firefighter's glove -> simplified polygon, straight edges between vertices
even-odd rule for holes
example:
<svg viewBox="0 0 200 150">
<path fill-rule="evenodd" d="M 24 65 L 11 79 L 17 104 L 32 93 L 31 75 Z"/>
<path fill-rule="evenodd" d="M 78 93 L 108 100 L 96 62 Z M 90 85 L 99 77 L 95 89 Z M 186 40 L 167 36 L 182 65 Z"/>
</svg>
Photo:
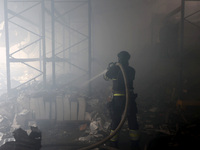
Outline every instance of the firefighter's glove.
<svg viewBox="0 0 200 150">
<path fill-rule="evenodd" d="M 113 67 L 116 65 L 116 61 L 115 63 L 113 62 L 112 62 L 108 64 L 107 70 L 111 70 L 109 69 Z"/>
</svg>

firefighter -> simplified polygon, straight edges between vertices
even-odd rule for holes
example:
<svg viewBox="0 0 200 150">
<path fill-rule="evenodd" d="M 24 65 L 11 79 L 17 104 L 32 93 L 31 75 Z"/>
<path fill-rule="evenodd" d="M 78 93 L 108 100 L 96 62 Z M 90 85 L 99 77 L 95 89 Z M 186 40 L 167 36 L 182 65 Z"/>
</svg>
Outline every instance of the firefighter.
<svg viewBox="0 0 200 150">
<path fill-rule="evenodd" d="M 126 91 L 123 74 L 119 66 L 114 63 L 110 63 L 107 69 L 107 71 L 104 75 L 104 79 L 107 80 L 112 80 L 113 84 L 112 89 L 112 100 L 110 103 L 111 121 L 112 119 L 111 126 L 111 133 L 109 134 L 112 134 L 119 124 L 121 120 L 124 111 L 126 100 Z M 137 108 L 135 100 L 137 96 L 138 95 L 134 93 L 133 82 L 133 81 L 135 77 L 135 69 L 129 65 L 130 54 L 126 51 L 122 51 L 117 55 L 118 57 L 118 61 L 122 66 L 126 74 L 127 78 L 127 84 L 130 93 L 130 97 L 128 106 L 127 115 L 129 131 L 129 134 L 131 142 L 131 149 L 135 149 L 133 150 L 139 149 L 139 136 L 138 129 L 139 129 L 136 115 L 137 113 Z M 110 142 L 110 146 L 117 148 L 118 148 L 119 135 L 119 131 L 115 136 L 111 138 Z"/>
</svg>

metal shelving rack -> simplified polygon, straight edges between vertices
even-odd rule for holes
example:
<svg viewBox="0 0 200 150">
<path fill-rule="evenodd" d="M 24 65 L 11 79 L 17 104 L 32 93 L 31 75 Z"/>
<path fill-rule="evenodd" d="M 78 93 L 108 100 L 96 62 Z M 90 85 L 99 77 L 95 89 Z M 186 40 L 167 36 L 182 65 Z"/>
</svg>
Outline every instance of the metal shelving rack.
<svg viewBox="0 0 200 150">
<path fill-rule="evenodd" d="M 199 25 L 196 23 L 189 20 L 189 18 L 197 14 L 198 13 L 200 13 L 200 9 L 191 13 L 186 16 L 185 15 L 185 11 L 187 3 L 192 2 L 199 2 L 200 4 L 200 0 L 181 0 L 181 11 L 180 28 L 180 85 L 179 98 L 182 99 L 181 97 L 182 93 L 183 81 L 183 72 L 184 66 L 183 68 L 183 63 L 184 59 L 183 61 L 184 46 L 184 42 L 186 37 L 185 36 L 185 22 L 189 23 L 193 26 L 198 27 L 196 28 L 200 29 L 200 25 Z"/>
<path fill-rule="evenodd" d="M 34 80 L 42 77 L 43 85 L 45 89 L 47 85 L 47 77 L 51 73 L 51 83 L 52 87 L 56 87 L 57 72 L 63 69 L 63 73 L 67 73 L 75 69 L 79 70 L 80 77 L 83 73 L 87 75 L 89 80 L 91 77 L 91 0 L 4 0 L 4 8 L 5 30 L 6 54 L 7 83 L 7 88 L 8 94 L 13 89 L 17 88 Z M 15 87 L 12 86 L 11 81 L 12 77 L 11 74 L 12 70 L 11 64 L 19 63 L 37 72 L 35 76 Z M 26 39 L 29 34 L 29 39 L 27 43 L 13 50 L 10 45 L 13 34 L 11 34 L 10 29 L 13 26 L 20 30 L 20 34 L 26 33 Z M 29 51 L 26 53 L 34 53 L 35 55 L 28 57 L 21 57 L 20 53 L 25 51 Z M 33 62 L 39 64 L 36 66 L 32 65 Z M 84 60 L 82 60 L 82 55 L 84 55 Z M 91 87 L 89 83 L 89 92 Z M 51 63 L 51 67 L 47 64 Z"/>
</svg>

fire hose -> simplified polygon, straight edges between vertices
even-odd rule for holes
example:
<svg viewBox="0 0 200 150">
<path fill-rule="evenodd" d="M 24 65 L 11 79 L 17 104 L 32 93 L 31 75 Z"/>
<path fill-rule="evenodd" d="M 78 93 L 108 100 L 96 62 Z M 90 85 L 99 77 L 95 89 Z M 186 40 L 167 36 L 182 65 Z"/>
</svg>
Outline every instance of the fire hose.
<svg viewBox="0 0 200 150">
<path fill-rule="evenodd" d="M 111 139 L 114 135 L 116 135 L 119 130 L 120 130 L 124 123 L 126 119 L 127 111 L 129 100 L 129 91 L 127 81 L 127 77 L 123 67 L 120 63 L 116 63 L 117 66 L 119 66 L 122 72 L 124 80 L 126 91 L 126 100 L 124 112 L 123 112 L 121 120 L 119 124 L 112 134 L 111 134 L 100 141 L 89 146 L 84 147 L 79 149 L 80 150 L 89 150 L 97 147 L 103 144 L 107 141 Z"/>
</svg>

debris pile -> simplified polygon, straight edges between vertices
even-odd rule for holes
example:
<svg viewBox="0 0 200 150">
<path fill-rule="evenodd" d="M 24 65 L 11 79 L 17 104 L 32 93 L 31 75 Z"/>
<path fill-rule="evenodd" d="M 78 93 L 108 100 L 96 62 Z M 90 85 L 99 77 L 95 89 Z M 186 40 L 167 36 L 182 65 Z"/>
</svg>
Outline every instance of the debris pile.
<svg viewBox="0 0 200 150">
<path fill-rule="evenodd" d="M 98 141 L 109 135 L 111 121 L 109 111 L 107 104 L 107 95 L 109 90 L 105 91 L 100 91 L 94 92 L 92 96 L 88 96 L 76 88 L 67 88 L 45 91 L 40 88 L 39 84 L 35 84 L 26 88 L 25 88 L 20 91 L 14 92 L 12 99 L 8 100 L 1 100 L 0 103 L 0 142 L 1 148 L 9 145 L 11 147 L 18 142 L 25 143 L 31 147 L 34 145 L 38 145 L 38 150 L 42 143 L 42 145 L 59 142 L 59 144 L 66 143 L 66 141 L 74 143 L 90 144 Z M 161 137 L 160 135 L 167 137 L 169 142 L 176 142 L 172 141 L 171 137 L 182 140 L 186 140 L 179 137 L 186 135 L 193 137 L 189 133 L 194 133 L 190 130 L 186 130 L 182 128 L 185 125 L 191 125 L 195 126 L 198 124 L 191 124 L 188 118 L 192 116 L 188 111 L 180 110 L 176 108 L 176 102 L 171 99 L 173 98 L 165 99 L 161 97 L 164 95 L 150 97 L 150 91 L 149 94 L 145 95 L 140 94 L 136 101 L 138 105 L 138 118 L 141 134 L 141 138 L 148 137 L 148 139 L 140 139 L 146 142 L 155 137 Z M 79 113 L 75 114 L 76 120 L 65 120 L 64 116 L 59 117 L 62 120 L 55 120 L 58 119 L 56 115 L 49 117 L 49 120 L 36 120 L 36 113 L 30 109 L 30 98 L 33 97 L 37 99 L 39 97 L 45 97 L 44 103 L 50 103 L 56 94 L 60 96 L 64 95 L 65 101 L 58 99 L 61 105 L 69 101 L 76 105 L 77 110 L 80 108 L 79 101 L 84 100 L 85 102 L 84 107 L 85 107 L 83 116 L 84 120 L 78 120 Z M 38 130 L 36 135 L 40 137 L 37 142 L 27 133 L 31 124 L 36 124 L 41 130 L 43 134 L 43 139 L 42 141 Z M 128 125 L 126 121 L 121 131 L 128 132 Z M 49 130 L 40 127 L 42 121 L 46 122 L 46 127 L 49 126 Z M 199 135 L 195 135 L 195 140 L 199 139 Z M 51 129 L 49 122 L 54 123 Z M 18 132 L 22 134 L 18 140 Z M 50 105 L 44 105 L 44 107 L 50 107 Z M 199 113 L 196 113 L 197 119 Z M 63 121 L 62 125 L 58 124 Z M 60 112 L 64 113 L 64 109 Z M 8 149 L 12 150 L 12 148 Z"/>
<path fill-rule="evenodd" d="M 189 124 L 190 125 L 185 125 L 185 126 L 177 130 L 176 134 L 172 135 L 160 134 L 158 135 L 150 141 L 148 145 L 147 150 L 161 150 L 159 149 L 168 150 L 175 150 L 192 149 L 200 149 L 199 143 L 200 139 L 200 130 L 199 128 L 200 122 L 198 121 L 194 122 Z"/>
<path fill-rule="evenodd" d="M 90 120 L 90 123 L 88 127 L 87 127 L 83 136 L 78 138 L 78 141 L 85 142 L 93 142 L 98 141 L 104 137 L 108 135 L 109 131 L 110 124 L 111 122 L 109 118 L 109 114 L 107 109 L 106 108 L 106 104 L 105 100 L 93 99 L 92 98 L 87 101 L 87 115 Z"/>
<path fill-rule="evenodd" d="M 40 150 L 41 146 L 41 142 L 42 138 L 41 131 L 36 127 L 31 127 L 31 131 L 29 135 L 28 134 L 26 131 L 20 128 L 16 129 L 13 133 L 14 141 L 10 141 L 5 143 L 5 144 L 0 147 L 0 150 Z"/>
</svg>

